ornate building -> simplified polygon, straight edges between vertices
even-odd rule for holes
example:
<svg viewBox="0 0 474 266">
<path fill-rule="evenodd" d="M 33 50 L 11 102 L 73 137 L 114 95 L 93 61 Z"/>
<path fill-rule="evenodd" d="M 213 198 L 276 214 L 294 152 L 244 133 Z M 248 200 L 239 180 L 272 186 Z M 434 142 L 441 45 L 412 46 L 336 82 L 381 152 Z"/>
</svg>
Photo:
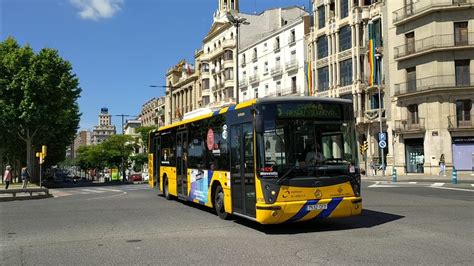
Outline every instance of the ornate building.
<svg viewBox="0 0 474 266">
<path fill-rule="evenodd" d="M 92 140 L 91 141 L 92 145 L 96 145 L 101 143 L 106 140 L 109 136 L 117 134 L 116 133 L 116 126 L 111 124 L 111 116 L 108 112 L 108 108 L 101 108 L 101 112 L 99 115 L 99 123 L 96 127 L 95 125 L 91 135 Z"/>
</svg>

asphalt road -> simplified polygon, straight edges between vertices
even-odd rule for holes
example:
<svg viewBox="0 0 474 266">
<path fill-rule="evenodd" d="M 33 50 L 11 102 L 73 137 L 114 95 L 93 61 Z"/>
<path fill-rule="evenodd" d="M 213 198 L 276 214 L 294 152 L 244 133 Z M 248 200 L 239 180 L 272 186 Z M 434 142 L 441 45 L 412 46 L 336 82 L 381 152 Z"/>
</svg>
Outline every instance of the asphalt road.
<svg viewBox="0 0 474 266">
<path fill-rule="evenodd" d="M 417 264 L 435 265 L 442 264 L 472 265 L 474 261 L 474 187 L 453 187 L 437 188 L 428 183 L 394 185 L 364 181 L 363 193 L 365 210 L 360 217 L 276 226 L 263 226 L 240 219 L 224 221 L 207 209 L 177 201 L 167 201 L 145 185 L 75 188 L 53 190 L 56 198 L 22 201 L 0 202 L 0 265 L 131 264 L 275 264 L 338 264 L 390 264 L 394 265 Z"/>
</svg>

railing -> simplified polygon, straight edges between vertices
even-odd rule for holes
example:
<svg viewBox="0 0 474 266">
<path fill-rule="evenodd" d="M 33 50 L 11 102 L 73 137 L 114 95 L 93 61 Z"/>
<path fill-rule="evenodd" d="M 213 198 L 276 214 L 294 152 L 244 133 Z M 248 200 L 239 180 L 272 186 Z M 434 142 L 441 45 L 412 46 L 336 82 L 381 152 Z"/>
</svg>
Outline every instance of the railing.
<svg viewBox="0 0 474 266">
<path fill-rule="evenodd" d="M 474 86 L 474 74 L 471 74 L 469 78 L 462 79 L 456 80 L 456 75 L 445 75 L 433 76 L 414 80 L 407 82 L 396 84 L 394 85 L 395 95 L 402 95 L 408 93 L 418 92 L 433 89 L 442 88 L 465 87 L 470 87 Z"/>
<path fill-rule="evenodd" d="M 271 74 L 272 76 L 276 76 L 281 75 L 283 71 L 282 70 L 282 69 L 281 65 L 279 65 L 275 66 L 275 67 L 271 69 Z"/>
<path fill-rule="evenodd" d="M 289 36 L 288 39 L 288 44 L 291 45 L 295 43 L 296 41 L 296 40 L 295 36 Z"/>
<path fill-rule="evenodd" d="M 258 74 L 255 74 L 249 77 L 249 82 L 250 84 L 254 84 L 259 82 L 259 78 Z"/>
<path fill-rule="evenodd" d="M 464 46 L 474 46 L 474 32 L 469 32 L 468 35 L 463 38 L 455 36 L 454 34 L 450 34 L 434 35 L 411 43 L 407 43 L 403 45 L 398 46 L 394 48 L 394 58 L 396 59 L 405 56 L 418 53 L 432 49 L 441 48 L 466 47 Z"/>
<path fill-rule="evenodd" d="M 282 90 L 281 95 L 285 95 L 296 94 L 300 93 L 300 86 L 293 86 L 286 88 Z"/>
<path fill-rule="evenodd" d="M 393 12 L 393 23 L 401 22 L 400 21 L 418 14 L 433 8 L 442 8 L 460 6 L 468 6 L 474 4 L 474 0 L 424 0 L 414 3 L 409 3 L 401 8 Z"/>
<path fill-rule="evenodd" d="M 407 119 L 401 120 L 395 120 L 394 128 L 395 132 L 424 132 L 425 130 L 425 119 L 423 118 L 418 118 L 418 120 L 416 121 L 412 121 Z"/>
<path fill-rule="evenodd" d="M 474 127 L 474 121 L 472 116 L 468 117 L 471 119 L 469 120 L 460 120 L 458 116 L 456 115 L 450 115 L 452 116 L 448 116 L 448 129 L 473 129 Z"/>
<path fill-rule="evenodd" d="M 239 81 L 239 87 L 243 87 L 247 86 L 247 81 L 245 77 L 243 79 L 242 77 Z"/>
<path fill-rule="evenodd" d="M 290 71 L 294 70 L 298 68 L 298 61 L 295 59 L 293 59 L 286 63 L 285 67 L 286 71 Z"/>
<path fill-rule="evenodd" d="M 273 51 L 274 49 L 274 52 L 276 52 L 280 50 L 280 44 L 278 43 L 274 43 L 273 49 L 274 47 Z"/>
</svg>

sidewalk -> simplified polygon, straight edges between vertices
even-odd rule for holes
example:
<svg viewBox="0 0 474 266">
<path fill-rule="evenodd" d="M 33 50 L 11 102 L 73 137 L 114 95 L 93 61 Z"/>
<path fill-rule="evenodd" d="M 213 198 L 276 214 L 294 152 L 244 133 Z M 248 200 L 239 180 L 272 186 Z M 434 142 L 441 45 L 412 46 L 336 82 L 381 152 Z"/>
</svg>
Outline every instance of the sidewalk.
<svg viewBox="0 0 474 266">
<path fill-rule="evenodd" d="M 53 196 L 51 195 L 45 195 L 44 193 L 40 192 L 32 192 L 32 196 L 31 197 L 29 193 L 17 193 L 15 198 L 12 194 L 4 194 L 0 193 L 0 202 L 4 201 L 23 200 L 38 199 L 49 198 Z M 10 184 L 8 190 L 5 189 L 5 183 L 1 183 L 0 186 L 0 191 L 1 191 L 17 190 L 22 189 L 22 185 L 23 184 L 19 183 Z M 35 189 L 40 188 L 38 185 L 29 183 L 27 187 L 27 189 Z"/>
<path fill-rule="evenodd" d="M 435 182 L 439 182 L 450 183 L 452 178 L 451 172 L 447 172 L 446 176 L 431 175 L 423 174 L 397 174 L 397 181 L 404 182 L 404 181 Z M 392 181 L 392 172 L 386 171 L 386 176 L 382 176 L 381 172 L 377 172 L 377 176 L 371 176 L 369 172 L 369 176 L 362 175 L 362 180 L 385 181 Z M 469 172 L 458 172 L 457 179 L 458 183 L 474 183 L 474 176 Z"/>
</svg>

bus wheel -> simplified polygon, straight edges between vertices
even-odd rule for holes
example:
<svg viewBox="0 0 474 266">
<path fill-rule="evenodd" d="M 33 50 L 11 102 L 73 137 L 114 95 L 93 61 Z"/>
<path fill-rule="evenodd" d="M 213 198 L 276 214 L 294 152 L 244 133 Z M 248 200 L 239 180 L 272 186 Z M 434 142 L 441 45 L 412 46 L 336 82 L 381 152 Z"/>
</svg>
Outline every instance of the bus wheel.
<svg viewBox="0 0 474 266">
<path fill-rule="evenodd" d="M 170 200 L 171 199 L 171 195 L 169 194 L 168 187 L 168 182 L 167 178 L 164 178 L 163 183 L 163 196 L 168 200 Z"/>
<path fill-rule="evenodd" d="M 215 193 L 214 206 L 218 216 L 222 219 L 229 219 L 229 214 L 225 212 L 224 203 L 224 193 L 222 188 L 219 184 L 215 189 Z"/>
</svg>

